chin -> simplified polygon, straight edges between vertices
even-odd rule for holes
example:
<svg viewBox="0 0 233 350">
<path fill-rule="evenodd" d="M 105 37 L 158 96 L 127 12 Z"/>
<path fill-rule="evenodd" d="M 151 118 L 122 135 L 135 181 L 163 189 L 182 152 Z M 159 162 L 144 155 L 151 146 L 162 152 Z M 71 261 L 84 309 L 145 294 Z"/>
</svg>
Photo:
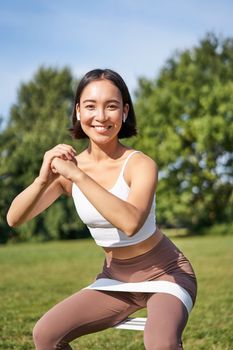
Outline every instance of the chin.
<svg viewBox="0 0 233 350">
<path fill-rule="evenodd" d="M 97 138 L 91 139 L 91 141 L 97 144 L 101 145 L 105 145 L 110 143 L 114 141 L 115 139 L 115 138 L 99 137 Z"/>
<path fill-rule="evenodd" d="M 92 141 L 97 144 L 105 144 L 110 143 L 115 140 L 118 139 L 118 135 L 119 131 L 114 130 L 114 133 L 103 134 L 91 133 L 86 133 L 90 141 Z"/>
<path fill-rule="evenodd" d="M 118 140 L 118 139 L 117 135 L 112 136 L 106 135 L 97 135 L 99 136 L 92 137 L 91 136 L 90 141 L 94 142 L 95 144 L 104 145 L 109 144 L 117 140 Z"/>
</svg>

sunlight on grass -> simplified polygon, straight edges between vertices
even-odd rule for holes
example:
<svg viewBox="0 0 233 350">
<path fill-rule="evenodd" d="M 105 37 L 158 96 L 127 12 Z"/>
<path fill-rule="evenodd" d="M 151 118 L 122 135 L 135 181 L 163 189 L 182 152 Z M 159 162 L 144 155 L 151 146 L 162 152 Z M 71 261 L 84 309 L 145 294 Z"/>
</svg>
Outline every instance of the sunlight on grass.
<svg viewBox="0 0 233 350">
<path fill-rule="evenodd" d="M 81 240 L 66 242 L 57 242 L 42 244 L 21 244 L 4 246 L 0 247 L 0 305 L 1 309 L 0 318 L 0 349 L 9 350 L 24 350 L 33 349 L 31 332 L 38 318 L 53 305 L 74 292 L 84 287 L 94 280 L 102 265 L 103 253 L 91 240 Z M 190 259 L 198 276 L 198 296 L 196 305 L 192 313 L 187 327 L 184 334 L 184 345 L 186 349 L 230 350 L 233 343 L 233 320 L 232 316 L 233 310 L 232 283 L 233 279 L 232 256 L 233 236 L 225 237 L 199 237 L 172 239 Z M 116 349 L 137 350 L 143 349 L 143 333 L 111 329 L 83 337 L 73 342 L 74 349 L 91 350 Z M 137 314 L 145 315 L 147 311 L 143 310 Z"/>
</svg>

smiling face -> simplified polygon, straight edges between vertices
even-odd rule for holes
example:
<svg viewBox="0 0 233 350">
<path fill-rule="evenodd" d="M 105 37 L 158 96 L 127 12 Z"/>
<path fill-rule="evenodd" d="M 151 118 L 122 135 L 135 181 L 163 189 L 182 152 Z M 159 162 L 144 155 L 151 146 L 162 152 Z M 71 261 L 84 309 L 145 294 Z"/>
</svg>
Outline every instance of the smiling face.
<svg viewBox="0 0 233 350">
<path fill-rule="evenodd" d="M 114 139 L 116 139 L 122 125 L 123 113 L 128 114 L 128 105 L 123 106 L 122 96 L 120 90 L 110 81 L 106 79 L 99 80 L 93 81 L 86 86 L 82 92 L 80 99 L 80 104 L 76 106 L 77 113 L 80 113 L 80 120 L 82 128 L 85 133 L 90 139 L 96 143 L 107 143 Z"/>
</svg>

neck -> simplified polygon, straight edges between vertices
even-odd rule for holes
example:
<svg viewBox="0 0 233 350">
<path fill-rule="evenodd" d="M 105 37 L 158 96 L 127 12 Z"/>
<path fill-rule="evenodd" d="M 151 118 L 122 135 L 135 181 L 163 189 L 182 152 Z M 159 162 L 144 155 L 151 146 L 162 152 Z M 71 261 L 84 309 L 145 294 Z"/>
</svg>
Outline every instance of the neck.
<svg viewBox="0 0 233 350">
<path fill-rule="evenodd" d="M 122 145 L 118 140 L 115 141 L 110 144 L 109 143 L 101 145 L 97 144 L 92 141 L 90 141 L 89 145 L 87 150 L 90 156 L 93 160 L 99 162 L 97 161 L 105 160 L 110 158 L 115 159 L 122 155 L 122 154 L 126 147 Z"/>
</svg>

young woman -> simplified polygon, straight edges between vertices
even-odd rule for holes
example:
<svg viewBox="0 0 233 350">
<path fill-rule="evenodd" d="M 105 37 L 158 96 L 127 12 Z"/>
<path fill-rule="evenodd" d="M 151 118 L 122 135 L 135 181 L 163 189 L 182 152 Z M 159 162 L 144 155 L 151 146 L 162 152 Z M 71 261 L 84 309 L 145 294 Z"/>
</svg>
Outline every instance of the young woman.
<svg viewBox="0 0 233 350">
<path fill-rule="evenodd" d="M 78 156 L 74 148 L 65 144 L 58 145 L 45 153 L 39 175 L 32 184 L 16 197 L 12 203 L 7 216 L 9 225 L 17 226 L 33 218 L 48 207 L 63 194 L 72 195 L 79 216 L 88 227 L 97 244 L 103 248 L 106 257 L 102 271 L 93 284 L 64 300 L 47 312 L 36 324 L 33 334 L 36 350 L 72 349 L 69 343 L 82 335 L 103 330 L 120 322 L 137 310 L 147 307 L 148 315 L 144 333 L 144 343 L 147 350 L 164 349 L 182 349 L 181 337 L 196 297 L 196 278 L 190 263 L 176 246 L 156 227 L 155 212 L 155 190 L 157 183 L 157 167 L 153 160 L 141 152 L 132 149 L 119 142 L 120 137 L 129 137 L 136 134 L 136 123 L 134 111 L 128 88 L 122 78 L 115 71 L 97 69 L 87 73 L 80 82 L 77 90 L 73 115 L 73 127 L 72 132 L 75 138 L 89 138 L 89 146 Z"/>
</svg>

